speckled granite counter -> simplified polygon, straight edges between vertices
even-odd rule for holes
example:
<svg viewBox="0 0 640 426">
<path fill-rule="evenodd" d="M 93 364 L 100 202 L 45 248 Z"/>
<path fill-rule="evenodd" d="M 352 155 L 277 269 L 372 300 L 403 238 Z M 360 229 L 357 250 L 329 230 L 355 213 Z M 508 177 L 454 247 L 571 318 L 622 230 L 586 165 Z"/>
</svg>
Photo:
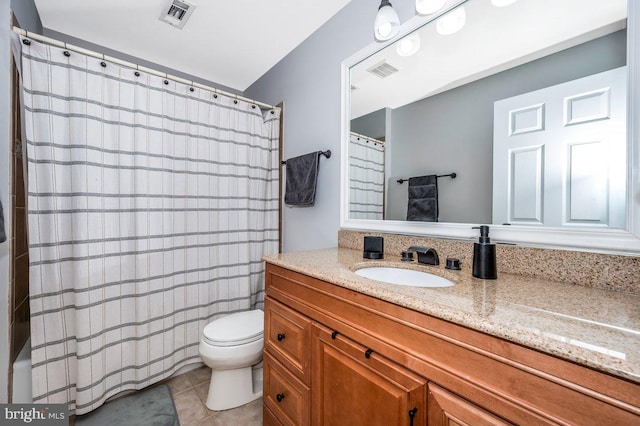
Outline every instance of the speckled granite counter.
<svg viewBox="0 0 640 426">
<path fill-rule="evenodd" d="M 266 256 L 265 261 L 365 294 L 446 320 L 584 365 L 640 383 L 640 296 L 503 273 L 495 280 L 482 280 L 473 278 L 468 270 L 450 272 L 441 265 L 437 267 L 399 262 L 399 257 L 386 255 L 386 259 L 381 261 L 363 260 L 361 251 L 343 248 L 334 248 Z M 437 274 L 454 281 L 457 285 L 446 288 L 423 288 L 399 286 L 363 278 L 352 272 L 362 267 L 379 265 L 404 267 Z"/>
</svg>

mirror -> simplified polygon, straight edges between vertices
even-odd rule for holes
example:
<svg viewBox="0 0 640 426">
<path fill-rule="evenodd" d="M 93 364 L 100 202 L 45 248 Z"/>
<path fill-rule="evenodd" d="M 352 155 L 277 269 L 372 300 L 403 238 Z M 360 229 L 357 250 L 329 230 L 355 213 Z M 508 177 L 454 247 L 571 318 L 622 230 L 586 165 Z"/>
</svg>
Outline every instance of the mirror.
<svg viewBox="0 0 640 426">
<path fill-rule="evenodd" d="M 493 224 L 503 241 L 560 245 L 592 244 L 606 232 L 626 240 L 624 251 L 639 249 L 637 239 L 631 233 L 638 201 L 630 201 L 636 184 L 629 181 L 627 148 L 638 144 L 627 140 L 627 100 L 627 1 L 541 0 L 467 0 L 448 3 L 439 14 L 422 18 L 424 25 L 406 29 L 403 37 L 380 48 L 370 47 L 344 62 L 345 134 L 343 144 L 348 160 L 343 166 L 342 227 L 458 237 L 468 237 L 468 224 Z M 566 229 L 581 236 L 571 243 L 552 241 Z"/>
</svg>

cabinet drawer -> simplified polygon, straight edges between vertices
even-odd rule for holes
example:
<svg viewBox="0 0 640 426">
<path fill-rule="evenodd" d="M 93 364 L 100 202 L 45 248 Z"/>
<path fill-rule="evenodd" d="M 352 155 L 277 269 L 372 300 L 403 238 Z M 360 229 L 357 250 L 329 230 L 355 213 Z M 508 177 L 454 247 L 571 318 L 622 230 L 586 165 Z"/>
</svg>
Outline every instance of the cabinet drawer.
<svg viewBox="0 0 640 426">
<path fill-rule="evenodd" d="M 290 371 L 307 384 L 309 384 L 310 368 L 310 320 L 306 317 L 268 297 L 265 300 L 265 349 L 269 351 Z"/>
<path fill-rule="evenodd" d="M 427 404 L 428 420 L 427 424 L 431 426 L 446 425 L 501 426 L 512 425 L 462 398 L 443 389 L 429 382 L 428 387 L 428 400 Z"/>
<path fill-rule="evenodd" d="M 266 351 L 263 358 L 264 374 L 263 400 L 266 408 L 272 411 L 273 417 L 277 418 L 282 425 L 289 426 L 289 425 L 304 426 L 309 425 L 310 419 L 310 391 L 308 387 L 297 378 L 288 372 L 285 367 L 276 360 Z"/>
<path fill-rule="evenodd" d="M 266 404 L 263 404 L 263 426 L 283 426 L 283 425 L 280 421 L 275 415 L 269 408 L 267 408 Z"/>
</svg>

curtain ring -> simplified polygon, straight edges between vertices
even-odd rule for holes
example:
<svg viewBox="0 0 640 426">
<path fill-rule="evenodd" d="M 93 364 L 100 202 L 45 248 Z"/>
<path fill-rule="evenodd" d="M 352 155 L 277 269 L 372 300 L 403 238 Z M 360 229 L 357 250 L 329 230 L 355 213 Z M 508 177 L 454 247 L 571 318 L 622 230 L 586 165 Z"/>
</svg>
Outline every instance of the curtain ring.
<svg viewBox="0 0 640 426">
<path fill-rule="evenodd" d="M 234 99 L 234 104 L 238 104 L 238 103 L 237 99 Z"/>
<path fill-rule="evenodd" d="M 140 76 L 140 72 L 139 71 L 135 71 L 134 73 L 136 77 L 139 77 Z"/>
<path fill-rule="evenodd" d="M 218 96 L 215 92 L 213 95 L 214 99 L 217 99 L 218 97 Z"/>
<path fill-rule="evenodd" d="M 99 64 L 103 67 L 106 67 L 107 66 L 106 62 L 103 61 Z"/>
<path fill-rule="evenodd" d="M 32 43 L 31 42 L 29 39 L 24 38 L 22 41 L 23 43 L 24 44 L 28 46 Z"/>
<path fill-rule="evenodd" d="M 191 86 L 189 90 L 191 91 L 189 92 L 193 92 L 196 90 L 192 87 Z"/>
<path fill-rule="evenodd" d="M 165 86 L 166 85 L 170 84 L 169 83 L 169 82 L 166 78 L 164 81 Z"/>
<path fill-rule="evenodd" d="M 69 57 L 71 56 L 71 53 L 68 51 L 66 50 L 63 52 L 64 56 Z"/>
</svg>

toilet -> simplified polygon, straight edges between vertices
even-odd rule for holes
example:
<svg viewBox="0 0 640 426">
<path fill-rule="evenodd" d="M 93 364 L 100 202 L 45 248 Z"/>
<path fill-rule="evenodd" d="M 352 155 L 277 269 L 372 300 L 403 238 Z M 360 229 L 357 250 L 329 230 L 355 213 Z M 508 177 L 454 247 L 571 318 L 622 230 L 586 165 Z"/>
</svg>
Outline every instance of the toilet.
<svg viewBox="0 0 640 426">
<path fill-rule="evenodd" d="M 199 347 L 199 354 L 205 364 L 212 369 L 212 373 L 206 405 L 210 410 L 225 410 L 240 406 L 252 401 L 262 396 L 262 355 L 264 343 L 264 312 L 258 309 L 231 314 L 212 321 L 203 330 Z"/>
</svg>

